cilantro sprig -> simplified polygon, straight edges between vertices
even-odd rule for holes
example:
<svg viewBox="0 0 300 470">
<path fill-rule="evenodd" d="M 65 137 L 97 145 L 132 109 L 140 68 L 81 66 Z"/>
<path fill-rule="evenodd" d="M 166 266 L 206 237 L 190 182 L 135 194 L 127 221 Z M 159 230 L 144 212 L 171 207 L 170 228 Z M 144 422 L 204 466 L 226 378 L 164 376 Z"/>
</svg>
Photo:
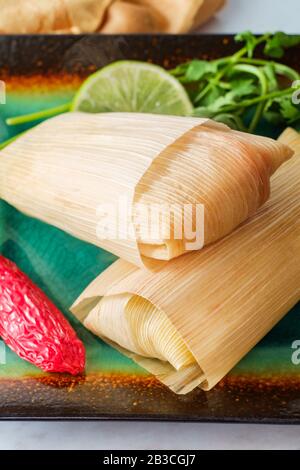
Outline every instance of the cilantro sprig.
<svg viewBox="0 0 300 470">
<path fill-rule="evenodd" d="M 290 125 L 300 123 L 300 106 L 292 101 L 293 94 L 300 88 L 300 74 L 294 69 L 274 60 L 283 57 L 285 49 L 300 44 L 300 35 L 290 35 L 280 32 L 274 34 L 268 33 L 259 37 L 254 36 L 251 32 L 247 31 L 234 36 L 236 41 L 243 43 L 243 47 L 233 55 L 212 61 L 194 60 L 179 66 L 169 72 L 174 76 L 184 85 L 188 92 L 194 107 L 194 115 L 202 117 L 209 117 L 226 123 L 235 128 L 254 133 L 262 118 L 274 124 Z M 258 46 L 262 46 L 267 59 L 258 59 L 254 57 L 256 50 Z"/>
</svg>

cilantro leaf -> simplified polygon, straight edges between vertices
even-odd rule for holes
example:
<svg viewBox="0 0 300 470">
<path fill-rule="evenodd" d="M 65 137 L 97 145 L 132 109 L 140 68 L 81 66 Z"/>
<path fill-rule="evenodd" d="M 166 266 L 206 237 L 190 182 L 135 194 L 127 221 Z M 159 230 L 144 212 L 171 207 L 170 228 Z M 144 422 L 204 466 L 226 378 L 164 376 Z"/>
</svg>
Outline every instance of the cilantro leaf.
<svg viewBox="0 0 300 470">
<path fill-rule="evenodd" d="M 300 118 L 300 105 L 294 105 L 292 101 L 290 96 L 282 96 L 275 99 L 269 102 L 265 109 L 264 116 L 268 121 L 274 124 L 284 123 L 289 122 L 294 122 Z"/>
<path fill-rule="evenodd" d="M 217 72 L 217 63 L 201 60 L 192 60 L 188 65 L 185 74 L 185 76 L 188 82 L 191 82 L 198 81 L 202 80 L 208 76 L 213 75 Z"/>
<path fill-rule="evenodd" d="M 231 87 L 234 98 L 235 97 L 239 98 L 251 95 L 257 93 L 258 89 L 258 88 L 255 84 L 253 79 L 249 79 L 239 78 L 240 79 L 235 79 L 231 81 Z"/>
<path fill-rule="evenodd" d="M 218 86 L 212 86 L 208 93 L 206 95 L 201 101 L 201 106 L 209 106 L 211 105 L 224 94 L 223 90 Z"/>
<path fill-rule="evenodd" d="M 277 32 L 271 37 L 266 40 L 266 44 L 264 49 L 264 53 L 269 56 L 275 58 L 279 58 L 283 57 L 285 49 L 300 44 L 300 35 L 289 35 L 282 32 Z"/>
<path fill-rule="evenodd" d="M 189 63 L 188 63 L 179 64 L 179 65 L 173 69 L 169 71 L 170 74 L 176 77 L 184 76 L 187 70 Z"/>
<path fill-rule="evenodd" d="M 257 39 L 253 34 L 253 33 L 249 31 L 245 31 L 241 33 L 240 33 L 235 36 L 235 41 L 238 42 L 245 42 L 245 46 L 247 50 L 248 57 L 251 58 L 253 57 L 253 54 L 257 44 Z"/>
<path fill-rule="evenodd" d="M 236 104 L 237 100 L 236 101 L 237 96 L 235 92 L 235 90 L 233 90 L 229 92 L 222 96 L 221 96 L 213 102 L 208 106 L 207 107 L 208 110 L 214 113 L 218 113 L 223 111 L 223 109 Z"/>
<path fill-rule="evenodd" d="M 288 121 L 292 121 L 295 120 L 300 113 L 300 107 L 293 104 L 290 97 L 286 96 L 276 101 L 280 101 L 279 102 L 281 113 L 284 119 Z"/>
<path fill-rule="evenodd" d="M 238 80 L 233 80 L 231 83 L 232 89 L 228 92 L 225 95 L 221 96 L 210 105 L 210 109 L 217 111 L 221 111 L 225 107 L 232 105 L 234 105 L 239 102 L 241 98 L 245 98 L 252 95 L 257 92 L 257 88 L 252 79 L 240 79 Z"/>
</svg>

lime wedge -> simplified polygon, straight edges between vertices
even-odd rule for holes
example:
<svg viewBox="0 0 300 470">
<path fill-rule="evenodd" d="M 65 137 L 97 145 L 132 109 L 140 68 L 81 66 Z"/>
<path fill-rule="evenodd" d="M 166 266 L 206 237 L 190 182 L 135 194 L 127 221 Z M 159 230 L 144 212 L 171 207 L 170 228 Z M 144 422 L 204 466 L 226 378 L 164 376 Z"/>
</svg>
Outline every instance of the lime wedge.
<svg viewBox="0 0 300 470">
<path fill-rule="evenodd" d="M 83 84 L 76 95 L 71 108 L 72 111 L 80 111 L 92 113 L 109 112 L 136 112 L 175 115 L 188 115 L 192 113 L 193 107 L 185 90 L 179 82 L 166 71 L 158 66 L 142 62 L 134 61 L 118 61 L 101 69 L 89 77 Z"/>
</svg>

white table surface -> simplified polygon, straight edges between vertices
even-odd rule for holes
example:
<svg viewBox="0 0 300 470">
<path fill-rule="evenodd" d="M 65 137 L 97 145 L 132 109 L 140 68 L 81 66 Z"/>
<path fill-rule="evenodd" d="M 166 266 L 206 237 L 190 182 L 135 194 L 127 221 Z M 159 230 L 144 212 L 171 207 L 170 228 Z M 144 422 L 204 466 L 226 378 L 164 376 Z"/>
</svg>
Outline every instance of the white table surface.
<svg viewBox="0 0 300 470">
<path fill-rule="evenodd" d="M 119 422 L 0 422 L 0 450 L 7 449 L 105 449 L 109 450 L 118 449 L 169 449 L 173 450 L 212 449 L 300 449 L 300 427 L 294 426 L 251 425 L 243 424 L 207 424 Z M 220 33 L 227 33 L 241 31 L 249 29 L 255 32 L 282 30 L 292 33 L 299 33 L 299 17 L 300 7 L 299 0 L 228 0 L 228 5 L 217 18 L 211 21 L 203 28 L 201 32 Z"/>
</svg>

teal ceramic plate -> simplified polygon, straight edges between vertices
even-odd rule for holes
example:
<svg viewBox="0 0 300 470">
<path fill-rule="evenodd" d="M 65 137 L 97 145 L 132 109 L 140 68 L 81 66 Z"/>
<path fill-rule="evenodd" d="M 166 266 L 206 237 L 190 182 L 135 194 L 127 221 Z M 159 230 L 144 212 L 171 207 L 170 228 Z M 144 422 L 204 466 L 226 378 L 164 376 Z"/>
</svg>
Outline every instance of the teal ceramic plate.
<svg viewBox="0 0 300 470">
<path fill-rule="evenodd" d="M 55 302 L 65 313 L 75 327 L 87 350 L 87 367 L 85 376 L 74 378 L 66 375 L 46 374 L 22 360 L 0 343 L 0 419 L 28 418 L 57 419 L 96 419 L 100 418 L 272 422 L 300 422 L 300 363 L 300 356 L 293 347 L 300 338 L 299 305 L 291 311 L 257 347 L 213 390 L 207 393 L 197 390 L 187 396 L 176 396 L 142 369 L 88 332 L 68 312 L 68 308 L 85 287 L 115 259 L 113 255 L 76 239 L 52 227 L 23 215 L 1 201 L 0 206 L 0 245 L 2 254 L 16 262 Z M 129 36 L 125 38 L 120 36 L 40 37 L 20 37 L 0 37 L 0 79 L 6 83 L 7 103 L 0 105 L 0 137 L 2 141 L 13 135 L 4 123 L 6 117 L 38 110 L 68 102 L 84 78 L 96 69 L 119 58 L 147 60 L 166 66 L 173 66 L 188 58 L 212 58 L 232 53 L 236 47 L 231 37 L 215 36 Z M 300 49 L 296 48 L 287 53 L 286 62 L 294 67 L 298 65 Z M 265 134 L 276 136 L 281 130 L 264 127 L 260 130 Z M 13 129 L 19 133 L 24 127 Z"/>
</svg>

